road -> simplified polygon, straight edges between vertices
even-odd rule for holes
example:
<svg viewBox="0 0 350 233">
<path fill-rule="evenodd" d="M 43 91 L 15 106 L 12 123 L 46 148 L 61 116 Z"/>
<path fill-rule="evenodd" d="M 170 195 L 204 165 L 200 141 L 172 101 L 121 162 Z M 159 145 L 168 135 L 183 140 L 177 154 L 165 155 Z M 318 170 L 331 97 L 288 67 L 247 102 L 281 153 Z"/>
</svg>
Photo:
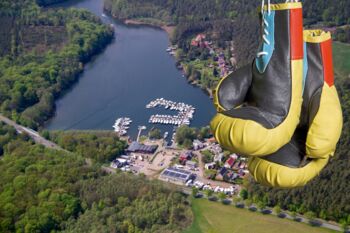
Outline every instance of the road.
<svg viewBox="0 0 350 233">
<path fill-rule="evenodd" d="M 59 150 L 65 150 L 56 144 L 44 138 L 36 131 L 32 129 L 20 125 L 6 117 L 1 114 L 0 115 L 0 121 L 15 128 L 18 133 L 25 133 L 34 140 L 35 143 L 40 144 L 48 148 Z"/>
</svg>

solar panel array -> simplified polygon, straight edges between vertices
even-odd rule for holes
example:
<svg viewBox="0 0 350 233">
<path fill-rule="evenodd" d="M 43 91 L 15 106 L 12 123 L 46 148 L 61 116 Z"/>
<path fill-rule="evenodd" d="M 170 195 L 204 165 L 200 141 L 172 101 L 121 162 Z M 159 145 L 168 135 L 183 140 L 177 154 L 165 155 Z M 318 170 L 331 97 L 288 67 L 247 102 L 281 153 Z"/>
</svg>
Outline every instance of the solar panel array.
<svg viewBox="0 0 350 233">
<path fill-rule="evenodd" d="M 181 169 L 173 167 L 169 167 L 171 168 L 167 168 L 167 170 L 174 171 L 174 172 L 178 172 L 190 175 L 191 173 L 191 172 Z"/>
<path fill-rule="evenodd" d="M 190 177 L 192 173 L 191 172 L 176 168 L 172 167 L 170 168 L 168 168 L 163 171 L 162 176 L 166 176 L 172 178 L 178 179 L 184 181 L 188 180 Z"/>
</svg>

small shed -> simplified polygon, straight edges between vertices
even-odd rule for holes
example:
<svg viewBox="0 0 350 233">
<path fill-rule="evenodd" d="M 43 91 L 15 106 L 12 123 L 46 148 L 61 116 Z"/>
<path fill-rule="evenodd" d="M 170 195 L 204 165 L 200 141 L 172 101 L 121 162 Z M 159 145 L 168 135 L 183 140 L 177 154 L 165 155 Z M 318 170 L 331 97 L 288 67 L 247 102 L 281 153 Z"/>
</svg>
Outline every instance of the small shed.
<svg viewBox="0 0 350 233">
<path fill-rule="evenodd" d="M 194 161 L 187 161 L 186 164 L 186 166 L 192 169 L 195 169 L 197 167 L 197 163 Z"/>
</svg>

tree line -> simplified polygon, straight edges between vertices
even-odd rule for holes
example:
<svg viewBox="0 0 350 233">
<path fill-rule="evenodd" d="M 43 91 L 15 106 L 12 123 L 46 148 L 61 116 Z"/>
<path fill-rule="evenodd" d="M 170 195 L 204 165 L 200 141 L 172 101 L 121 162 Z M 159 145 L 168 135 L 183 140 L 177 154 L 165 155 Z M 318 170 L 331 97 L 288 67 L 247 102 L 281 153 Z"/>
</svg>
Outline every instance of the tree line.
<svg viewBox="0 0 350 233">
<path fill-rule="evenodd" d="M 122 140 L 113 132 L 105 131 L 107 132 L 101 131 L 56 131 L 52 132 L 44 131 L 44 136 L 49 139 L 55 142 L 63 148 L 69 151 L 74 152 L 86 158 L 92 159 L 95 162 L 100 163 L 104 163 L 109 162 L 113 160 L 117 157 L 124 153 L 127 145 L 126 141 Z"/>
<path fill-rule="evenodd" d="M 160 182 L 147 180 L 144 176 L 136 176 L 125 173 L 118 173 L 114 175 L 105 174 L 98 165 L 85 163 L 85 158 L 90 156 L 84 153 L 91 147 L 85 142 L 79 147 L 87 147 L 81 151 L 70 153 L 48 149 L 34 143 L 24 134 L 17 134 L 14 128 L 0 124 L 0 232 L 73 232 L 115 232 L 128 233 L 151 232 L 179 232 L 190 224 L 192 220 L 191 208 L 186 204 L 185 196 L 170 187 L 166 187 Z M 94 141 L 92 133 L 90 141 Z"/>
</svg>

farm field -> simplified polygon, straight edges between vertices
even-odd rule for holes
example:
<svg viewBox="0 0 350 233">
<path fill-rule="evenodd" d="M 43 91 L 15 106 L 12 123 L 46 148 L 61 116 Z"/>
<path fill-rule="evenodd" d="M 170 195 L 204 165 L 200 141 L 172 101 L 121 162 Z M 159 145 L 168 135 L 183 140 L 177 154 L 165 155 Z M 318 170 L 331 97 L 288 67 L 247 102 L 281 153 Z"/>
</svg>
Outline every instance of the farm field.
<svg viewBox="0 0 350 233">
<path fill-rule="evenodd" d="M 344 77 L 348 76 L 350 73 L 350 44 L 347 44 L 338 42 L 334 42 L 333 45 L 333 60 L 335 73 L 339 76 Z"/>
<path fill-rule="evenodd" d="M 322 228 L 310 226 L 304 223 L 300 223 L 285 219 L 281 219 L 273 215 L 266 215 L 256 212 L 251 212 L 246 209 L 241 209 L 237 208 L 232 205 L 224 205 L 218 202 L 212 202 L 205 199 L 192 199 L 192 209 L 194 216 L 194 223 L 186 230 L 182 233 L 252 233 L 250 232 L 259 233 L 296 233 L 300 232 L 315 233 L 326 233 L 337 232 Z"/>
</svg>

